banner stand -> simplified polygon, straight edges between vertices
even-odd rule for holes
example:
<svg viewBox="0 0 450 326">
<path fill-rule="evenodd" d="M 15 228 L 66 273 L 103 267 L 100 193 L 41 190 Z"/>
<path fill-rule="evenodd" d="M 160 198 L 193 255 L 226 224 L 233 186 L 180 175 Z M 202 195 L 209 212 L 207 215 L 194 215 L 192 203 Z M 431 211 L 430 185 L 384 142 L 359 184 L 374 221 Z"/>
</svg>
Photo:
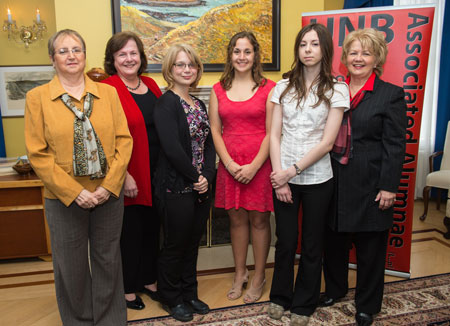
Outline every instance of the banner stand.
<svg viewBox="0 0 450 326">
<path fill-rule="evenodd" d="M 431 5 L 418 5 L 416 6 L 395 6 L 307 13 L 302 14 L 302 27 L 314 22 L 325 25 L 332 35 L 334 47 L 333 71 L 337 79 L 344 80 L 347 74 L 347 69 L 340 61 L 342 46 L 345 36 L 353 30 L 372 27 L 383 32 L 388 46 L 388 54 L 381 79 L 404 88 L 407 114 L 406 149 L 401 178 L 394 205 L 393 224 L 389 235 L 385 268 L 386 274 L 409 278 L 410 273 L 411 246 L 415 183 L 421 119 L 422 114 L 430 44 L 432 34 L 433 20 L 435 8 Z M 355 253 L 353 248 L 350 255 L 351 268 L 355 264 Z"/>
<path fill-rule="evenodd" d="M 395 271 L 396 270 L 391 270 L 385 269 L 385 275 L 387 275 L 404 278 L 410 279 L 411 275 L 410 273 Z M 356 270 L 357 269 L 357 265 L 353 263 L 349 263 L 349 268 Z"/>
</svg>

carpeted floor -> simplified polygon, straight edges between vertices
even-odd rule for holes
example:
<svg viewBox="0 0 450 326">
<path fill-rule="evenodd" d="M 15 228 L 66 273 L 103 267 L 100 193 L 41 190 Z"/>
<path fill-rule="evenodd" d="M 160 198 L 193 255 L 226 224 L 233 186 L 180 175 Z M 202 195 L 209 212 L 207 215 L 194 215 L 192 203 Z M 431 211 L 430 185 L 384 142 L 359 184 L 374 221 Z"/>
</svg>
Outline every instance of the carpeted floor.
<svg viewBox="0 0 450 326">
<path fill-rule="evenodd" d="M 382 310 L 375 318 L 373 326 L 403 326 L 408 325 L 425 326 L 450 326 L 450 274 L 445 274 L 396 282 L 386 284 L 385 288 Z M 274 326 L 289 325 L 289 312 L 286 312 L 280 321 L 274 320 L 267 316 L 266 311 L 268 302 L 256 303 L 258 304 L 245 305 L 227 308 L 215 309 L 205 316 L 195 315 L 194 320 L 187 323 L 178 322 L 169 317 L 160 317 L 142 320 L 130 321 L 127 325 L 150 326 L 156 326 L 183 325 L 188 326 L 199 325 L 222 326 Z M 322 325 L 333 326 L 355 325 L 354 316 L 355 312 L 354 301 L 354 290 L 350 290 L 347 296 L 332 307 L 316 309 L 310 320 L 309 325 L 314 326 Z"/>
</svg>

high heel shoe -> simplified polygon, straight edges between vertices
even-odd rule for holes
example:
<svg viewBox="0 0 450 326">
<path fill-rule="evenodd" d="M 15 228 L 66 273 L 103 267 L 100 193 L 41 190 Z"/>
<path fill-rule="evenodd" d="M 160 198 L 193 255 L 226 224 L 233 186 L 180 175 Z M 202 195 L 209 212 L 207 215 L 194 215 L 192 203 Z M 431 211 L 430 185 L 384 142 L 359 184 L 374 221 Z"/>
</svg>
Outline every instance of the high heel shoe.
<svg viewBox="0 0 450 326">
<path fill-rule="evenodd" d="M 248 270 L 246 270 L 245 276 L 239 281 L 234 280 L 231 288 L 228 292 L 226 297 L 230 300 L 235 300 L 242 296 L 243 289 L 246 289 L 248 282 Z"/>
<path fill-rule="evenodd" d="M 250 289 L 248 290 L 244 296 L 243 301 L 248 304 L 251 303 L 253 303 L 257 301 L 261 298 L 264 286 L 266 282 L 265 278 L 258 288 L 253 287 L 253 279 L 252 281 Z"/>
</svg>

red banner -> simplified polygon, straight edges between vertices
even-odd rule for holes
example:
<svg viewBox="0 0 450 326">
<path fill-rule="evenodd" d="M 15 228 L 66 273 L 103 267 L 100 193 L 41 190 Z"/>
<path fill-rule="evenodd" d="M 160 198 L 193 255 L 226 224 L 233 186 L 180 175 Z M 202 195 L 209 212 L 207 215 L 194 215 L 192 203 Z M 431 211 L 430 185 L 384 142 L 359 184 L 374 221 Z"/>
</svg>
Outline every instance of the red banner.
<svg viewBox="0 0 450 326">
<path fill-rule="evenodd" d="M 389 51 L 381 79 L 403 87 L 407 106 L 408 123 L 407 128 L 407 145 L 401 180 L 394 206 L 394 224 L 390 233 L 386 261 L 386 269 L 400 272 L 409 273 L 410 269 L 411 244 L 414 198 L 415 180 L 417 164 L 418 146 L 428 60 L 434 13 L 434 7 L 377 7 L 368 9 L 357 9 L 303 14 L 302 21 L 303 26 L 313 22 L 321 23 L 326 26 L 332 35 L 335 49 L 333 64 L 334 72 L 338 79 L 343 80 L 347 73 L 346 67 L 340 62 L 343 40 L 348 33 L 356 29 L 372 27 L 382 31 L 385 35 Z M 351 258 L 355 262 L 354 251 Z"/>
</svg>

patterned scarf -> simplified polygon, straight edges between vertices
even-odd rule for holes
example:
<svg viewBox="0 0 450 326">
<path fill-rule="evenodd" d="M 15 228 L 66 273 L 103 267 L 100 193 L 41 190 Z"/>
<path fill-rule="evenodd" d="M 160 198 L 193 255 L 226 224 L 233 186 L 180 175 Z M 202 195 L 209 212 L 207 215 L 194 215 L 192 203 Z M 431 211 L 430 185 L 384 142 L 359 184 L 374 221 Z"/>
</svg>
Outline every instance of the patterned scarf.
<svg viewBox="0 0 450 326">
<path fill-rule="evenodd" d="M 91 179 L 96 179 L 105 177 L 107 168 L 107 163 L 103 148 L 100 141 L 97 136 L 93 127 L 90 122 L 89 118 L 92 112 L 93 104 L 93 95 L 87 92 L 84 102 L 84 112 L 82 112 L 73 104 L 69 95 L 66 93 L 61 96 L 62 102 L 75 114 L 74 127 L 74 143 L 73 160 L 74 176 L 90 176 Z"/>
<path fill-rule="evenodd" d="M 335 143 L 331 152 L 331 157 L 339 162 L 340 164 L 347 165 L 349 160 L 352 156 L 352 151 L 353 147 L 352 140 L 351 119 L 352 113 L 357 107 L 364 97 L 366 91 L 363 90 L 356 95 L 351 101 L 350 105 L 350 109 L 344 113 L 343 119 L 337 136 Z"/>
</svg>

